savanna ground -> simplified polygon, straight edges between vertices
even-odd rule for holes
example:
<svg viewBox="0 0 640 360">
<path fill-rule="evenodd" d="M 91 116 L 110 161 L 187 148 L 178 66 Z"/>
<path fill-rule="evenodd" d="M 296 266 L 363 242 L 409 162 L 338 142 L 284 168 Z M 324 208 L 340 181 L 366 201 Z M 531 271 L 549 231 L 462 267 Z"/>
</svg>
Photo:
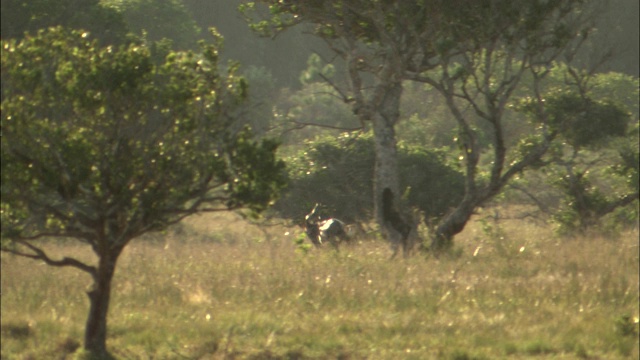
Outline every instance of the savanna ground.
<svg viewBox="0 0 640 360">
<path fill-rule="evenodd" d="M 230 214 L 198 216 L 171 230 L 131 244 L 122 255 L 116 274 L 110 312 L 108 346 L 117 359 L 561 359 L 638 359 L 639 269 L 638 229 L 614 237 L 588 236 L 570 239 L 557 237 L 548 226 L 517 220 L 482 220 L 482 214 L 470 223 L 464 233 L 457 237 L 453 253 L 439 258 L 421 255 L 389 261 L 390 249 L 384 242 L 364 237 L 357 244 L 341 248 L 340 254 L 327 249 L 304 252 L 293 243 L 303 230 L 278 226 L 261 231 Z M 75 270 L 55 268 L 3 253 L 1 260 L 2 359 L 72 359 L 82 339 L 88 304 L 85 293 L 88 276 Z M 59 243 L 50 245 L 52 252 L 90 259 L 88 248 Z"/>
</svg>

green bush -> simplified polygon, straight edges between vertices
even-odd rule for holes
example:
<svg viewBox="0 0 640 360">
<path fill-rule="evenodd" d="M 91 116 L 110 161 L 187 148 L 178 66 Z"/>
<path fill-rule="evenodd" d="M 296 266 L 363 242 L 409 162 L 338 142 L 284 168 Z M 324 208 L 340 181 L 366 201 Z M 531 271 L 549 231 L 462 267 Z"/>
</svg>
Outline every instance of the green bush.
<svg viewBox="0 0 640 360">
<path fill-rule="evenodd" d="M 326 136 L 306 141 L 303 149 L 287 158 L 290 182 L 288 187 L 274 206 L 279 215 L 287 218 L 299 220 L 317 203 L 322 203 L 322 210 L 325 214 L 337 217 L 349 223 L 367 221 L 373 216 L 373 179 L 375 156 L 372 134 L 358 135 L 343 134 L 337 137 Z M 455 169 L 447 164 L 444 151 L 425 149 L 421 147 L 399 144 L 398 155 L 401 187 L 406 205 L 420 209 L 427 218 L 441 217 L 448 209 L 461 200 L 464 190 L 463 175 Z"/>
</svg>

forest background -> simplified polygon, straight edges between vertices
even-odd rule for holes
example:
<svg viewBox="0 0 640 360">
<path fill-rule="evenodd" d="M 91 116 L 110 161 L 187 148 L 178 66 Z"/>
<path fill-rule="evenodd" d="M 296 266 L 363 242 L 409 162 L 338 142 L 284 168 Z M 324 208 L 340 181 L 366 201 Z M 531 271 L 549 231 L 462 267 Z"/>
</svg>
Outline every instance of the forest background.
<svg viewBox="0 0 640 360">
<path fill-rule="evenodd" d="M 372 190 L 373 154 L 369 125 L 360 123 L 350 106 L 341 101 L 341 95 L 324 78 L 339 84 L 345 70 L 321 39 L 309 35 L 310 27 L 298 26 L 271 38 L 256 36 L 238 10 L 239 2 L 229 1 L 113 1 L 83 3 L 77 14 L 71 15 L 68 9 L 74 7 L 62 2 L 53 5 L 47 1 L 23 7 L 20 1 L 3 1 L 2 39 L 21 37 L 23 32 L 58 24 L 86 28 L 107 43 L 123 38 L 128 31 L 137 34 L 149 42 L 164 41 L 174 50 L 196 50 L 198 40 L 207 39 L 207 28 L 214 26 L 225 39 L 221 59 L 239 61 L 239 72 L 245 77 L 250 88 L 249 100 L 241 114 L 239 122 L 249 123 L 255 135 L 275 138 L 282 142 L 280 153 L 288 164 L 290 184 L 274 208 L 276 215 L 297 221 L 317 202 L 322 202 L 324 215 L 338 217 L 350 223 L 365 223 L 372 219 Z M 624 136 L 631 145 L 622 145 L 620 136 L 603 146 L 602 141 L 579 149 L 572 147 L 573 154 L 548 160 L 556 165 L 530 171 L 510 183 L 501 196 L 510 198 L 512 203 L 527 203 L 553 218 L 556 225 L 566 230 L 584 229 L 617 211 L 614 222 L 606 226 L 618 226 L 622 218 L 634 219 L 633 207 L 616 206 L 615 202 L 626 195 L 636 194 L 633 161 L 638 157 L 633 152 L 638 120 L 638 52 L 637 5 L 634 1 L 612 0 L 597 19 L 597 30 L 588 38 L 574 61 L 585 70 L 597 72 L 588 81 L 589 95 L 594 101 L 614 103 L 631 116 L 625 122 Z M 406 206 L 422 211 L 422 220 L 434 222 L 460 201 L 465 180 L 456 174 L 462 172 L 463 162 L 459 160 L 460 133 L 443 97 L 425 84 L 405 81 L 401 107 L 401 120 L 396 128 L 401 160 L 401 190 Z M 515 152 L 522 151 L 517 145 L 532 131 L 532 123 L 525 110 L 509 112 L 504 122 L 507 145 Z M 545 91 L 570 89 L 562 63 L 557 63 L 545 84 Z M 491 143 L 490 129 L 479 123 L 475 126 L 483 143 Z M 533 87 L 530 83 L 521 85 L 520 95 L 513 96 L 514 105 Z M 576 196 L 585 198 L 582 208 L 575 208 Z M 487 163 L 479 171 L 490 171 Z M 466 113 L 474 111 L 467 106 Z"/>
</svg>

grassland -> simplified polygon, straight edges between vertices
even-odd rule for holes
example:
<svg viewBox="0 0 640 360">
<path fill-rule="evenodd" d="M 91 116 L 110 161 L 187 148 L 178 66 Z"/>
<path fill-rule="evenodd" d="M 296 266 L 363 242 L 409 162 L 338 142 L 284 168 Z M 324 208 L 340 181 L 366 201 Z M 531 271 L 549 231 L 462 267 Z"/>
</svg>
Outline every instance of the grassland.
<svg viewBox="0 0 640 360">
<path fill-rule="evenodd" d="M 638 233 L 637 229 L 612 238 L 593 236 L 561 240 L 548 228 L 521 221 L 483 222 L 474 221 L 457 240 L 454 254 L 437 259 L 422 255 L 389 261 L 390 249 L 382 242 L 364 237 L 358 244 L 342 248 L 341 252 L 311 250 L 305 254 L 293 245 L 302 230 L 275 226 L 263 232 L 230 216 L 216 218 L 200 216 L 171 231 L 132 243 L 121 257 L 116 275 L 109 319 L 109 348 L 118 359 L 561 359 L 638 359 L 639 274 Z M 29 260 L 1 254 L 2 359 L 72 359 L 81 341 L 88 304 L 84 290 L 89 281 L 86 275 L 71 269 L 52 268 Z M 70 244 L 50 244 L 51 252 L 91 259 L 88 249 Z"/>
</svg>

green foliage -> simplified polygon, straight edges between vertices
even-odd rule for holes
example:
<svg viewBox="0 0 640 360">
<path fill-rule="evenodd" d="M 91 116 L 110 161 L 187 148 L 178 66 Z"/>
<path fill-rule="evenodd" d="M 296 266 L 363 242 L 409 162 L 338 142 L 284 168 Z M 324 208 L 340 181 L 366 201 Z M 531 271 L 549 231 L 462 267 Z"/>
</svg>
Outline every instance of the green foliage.
<svg viewBox="0 0 640 360">
<path fill-rule="evenodd" d="M 564 234 L 571 234 L 588 230 L 616 233 L 626 226 L 634 226 L 637 222 L 638 215 L 637 206 L 628 206 L 637 203 L 638 196 L 637 183 L 631 183 L 629 179 L 637 178 L 637 165 L 633 168 L 629 168 L 619 173 L 624 166 L 620 162 L 620 158 L 612 154 L 607 161 L 611 161 L 612 165 L 603 166 L 595 170 L 582 163 L 567 162 L 562 166 L 552 165 L 547 171 L 551 182 L 563 195 L 560 208 L 551 216 L 559 226 L 558 230 Z"/>
<path fill-rule="evenodd" d="M 305 141 L 305 146 L 296 153 L 284 159 L 287 163 L 290 181 L 288 188 L 284 190 L 281 198 L 276 202 L 274 209 L 282 216 L 292 219 L 299 219 L 311 209 L 315 203 L 321 203 L 330 214 L 348 222 L 367 219 L 372 213 L 372 186 L 374 157 L 372 137 L 353 136 L 346 133 L 339 137 L 327 136 Z"/>
<path fill-rule="evenodd" d="M 403 117 L 396 127 L 396 131 L 397 137 L 407 144 L 420 145 L 432 148 L 438 148 L 448 146 L 454 146 L 454 138 L 458 133 L 456 123 L 449 111 L 446 105 L 444 98 L 435 90 L 431 86 L 413 82 L 403 82 L 403 92 L 400 111 Z"/>
<path fill-rule="evenodd" d="M 275 80 L 270 71 L 263 67 L 249 66 L 243 68 L 242 75 L 247 81 L 249 85 L 248 92 L 248 97 L 246 105 L 241 108 L 238 116 L 240 121 L 246 124 L 258 136 L 265 135 L 273 125 L 273 117 L 274 119 L 273 109 L 276 103 L 279 92 L 276 86 Z"/>
<path fill-rule="evenodd" d="M 589 95 L 595 99 L 612 99 L 623 109 L 630 112 L 633 119 L 638 119 L 639 113 L 638 103 L 640 96 L 640 78 L 616 72 L 609 72 L 596 74 L 590 81 Z"/>
<path fill-rule="evenodd" d="M 327 64 L 323 66 L 322 65 L 320 57 L 314 53 L 309 58 L 307 62 L 308 68 L 300 75 L 300 82 L 304 85 L 308 84 L 315 81 L 321 81 L 324 79 L 330 79 L 334 76 L 335 72 L 335 67 L 331 64 Z"/>
<path fill-rule="evenodd" d="M 629 77 L 617 74 L 604 74 L 594 77 L 589 91 L 579 94 L 562 85 L 560 79 L 567 70 L 565 66 L 556 66 L 552 71 L 551 84 L 546 93 L 543 112 L 529 99 L 525 99 L 518 108 L 526 113 L 538 124 L 546 124 L 560 139 L 552 144 L 546 159 L 538 164 L 537 169 L 544 165 L 549 180 L 563 195 L 560 206 L 553 215 L 561 233 L 583 232 L 589 229 L 616 231 L 630 219 L 638 219 L 633 210 L 622 211 L 638 197 L 638 154 L 636 130 L 628 131 L 631 118 L 626 105 L 629 101 L 621 97 L 622 102 L 612 102 L 604 91 L 609 91 L 614 95 L 631 89 L 634 82 Z M 519 151 L 524 153 L 535 144 L 536 138 L 520 144 Z M 604 226 L 603 219 L 611 213 L 615 214 Z"/>
<path fill-rule="evenodd" d="M 288 218 L 299 219 L 311 209 L 316 202 L 322 204 L 328 213 L 347 222 L 366 221 L 372 216 L 374 153 L 373 139 L 371 134 L 356 136 L 345 134 L 338 137 L 326 136 L 306 141 L 304 149 L 286 159 L 289 166 L 290 184 L 274 207 L 281 215 Z M 400 144 L 398 148 L 401 188 L 405 190 L 406 205 L 422 210 L 427 217 L 436 218 L 441 216 L 462 198 L 464 185 L 462 175 L 446 164 L 445 152 L 428 150 L 421 146 L 413 146 Z"/>
<path fill-rule="evenodd" d="M 306 255 L 312 248 L 312 246 L 307 240 L 306 234 L 305 233 L 301 233 L 296 237 L 295 237 L 293 241 L 297 250 L 301 253 Z"/>
<path fill-rule="evenodd" d="M 636 193 L 640 191 L 640 158 L 637 143 L 637 135 L 636 138 L 631 137 L 628 142 L 620 142 L 617 148 L 619 156 L 619 162 L 612 165 L 612 172 L 626 179 L 626 182 L 630 189 L 633 189 Z"/>
<path fill-rule="evenodd" d="M 534 355 L 538 355 L 552 354 L 558 351 L 554 349 L 544 340 L 534 340 L 526 343 L 523 350 L 525 354 Z"/>
<path fill-rule="evenodd" d="M 263 210 L 274 201 L 275 196 L 284 185 L 283 175 L 285 163 L 275 160 L 274 156 L 279 143 L 273 140 L 267 139 L 257 142 L 252 139 L 252 134 L 246 130 L 235 135 L 236 139 L 228 139 L 228 147 L 226 151 L 231 167 L 229 167 L 224 177 L 228 180 L 226 191 L 229 195 L 229 199 L 226 203 L 226 207 L 233 208 L 247 206 L 252 210 L 259 212 Z"/>
<path fill-rule="evenodd" d="M 312 139 L 319 134 L 323 135 L 328 133 L 335 134 L 341 129 L 351 129 L 359 127 L 360 125 L 348 104 L 344 103 L 329 85 L 321 82 L 311 82 L 306 84 L 299 90 L 290 93 L 284 92 L 283 99 L 277 102 L 275 110 L 274 129 L 286 145 L 296 145 L 302 143 L 306 139 Z"/>
<path fill-rule="evenodd" d="M 590 227 L 592 227 L 599 218 L 598 213 L 607 207 L 609 203 L 603 193 L 598 189 L 592 185 L 586 176 L 588 172 L 574 173 L 559 178 L 555 183 L 565 195 L 564 201 L 567 207 L 558 211 L 552 218 L 559 223 L 561 232 L 565 233 L 569 233 L 578 229 L 585 230 Z"/>
<path fill-rule="evenodd" d="M 616 349 L 619 354 L 626 357 L 630 357 L 632 352 L 637 345 L 638 335 L 638 319 L 636 316 L 635 318 L 628 314 L 618 316 L 614 319 L 613 326 L 612 346 Z"/>
<path fill-rule="evenodd" d="M 545 81 L 541 85 L 542 94 L 553 94 L 557 96 L 564 93 L 572 93 L 579 89 L 583 92 L 584 96 L 597 102 L 612 102 L 624 111 L 631 113 L 632 118 L 638 119 L 638 99 L 640 95 L 640 79 L 626 74 L 615 72 L 609 72 L 590 74 L 585 70 L 579 67 L 560 62 L 554 62 L 551 67 Z M 525 96 L 529 95 L 532 90 L 532 79 L 527 79 L 520 95 Z"/>
<path fill-rule="evenodd" d="M 124 42 L 127 31 L 127 26 L 122 16 L 115 10 L 105 5 L 99 0 L 85 0 L 81 1 L 71 0 L 36 0 L 32 1 L 16 0 L 3 0 L 1 4 L 1 27 L 2 39 L 6 40 L 12 38 L 19 39 L 23 38 L 25 32 L 35 33 L 39 29 L 55 26 L 61 26 L 72 29 L 83 29 L 90 32 L 103 44 L 116 44 Z"/>
<path fill-rule="evenodd" d="M 422 42 L 419 46 L 428 48 L 429 53 L 440 54 L 446 53 L 456 47 L 457 42 L 463 39 L 475 41 L 480 44 L 494 40 L 497 35 L 509 41 L 523 41 L 527 51 L 533 52 L 542 47 L 567 42 L 573 36 L 562 23 L 556 24 L 552 31 L 546 31 L 548 19 L 569 12 L 576 6 L 577 0 L 567 0 L 550 2 L 542 1 L 490 1 L 469 3 L 456 1 L 438 2 L 344 1 L 323 2 L 319 1 L 297 2 L 286 2 L 275 0 L 246 1 L 239 10 L 252 20 L 249 25 L 256 31 L 265 35 L 276 33 L 301 22 L 308 22 L 314 24 L 315 35 L 331 41 L 350 32 L 350 41 L 356 40 L 368 45 L 375 45 L 387 41 L 389 36 L 404 34 L 405 45 L 414 46 L 414 42 Z M 269 10 L 268 18 L 257 19 L 260 8 L 257 4 L 266 6 Z M 426 41 L 421 35 L 428 32 L 430 36 Z M 434 30 L 434 21 L 437 26 Z"/>
<path fill-rule="evenodd" d="M 625 136 L 629 120 L 629 114 L 619 106 L 607 101 L 598 101 L 580 95 L 574 92 L 555 92 L 547 95 L 545 101 L 544 114 L 540 114 L 535 103 L 529 99 L 525 99 L 521 109 L 530 114 L 536 122 L 549 124 L 551 130 L 560 134 L 573 148 L 596 147 L 603 144 L 612 137 Z"/>
<path fill-rule="evenodd" d="M 84 345 L 90 357 L 106 358 L 107 310 L 109 306 L 112 280 L 118 258 L 131 240 L 151 231 L 163 230 L 190 215 L 203 211 L 224 211 L 248 207 L 254 215 L 271 203 L 284 183 L 284 164 L 275 157 L 277 143 L 270 140 L 254 141 L 249 130 L 237 125 L 232 113 L 246 99 L 247 83 L 236 75 L 238 64 L 230 63 L 226 71 L 219 70 L 218 53 L 222 40 L 214 30 L 212 46 L 201 43 L 201 53 L 169 52 L 163 62 L 143 44 L 133 42 L 127 45 L 100 47 L 85 32 L 55 27 L 20 40 L 3 41 L 2 73 L 3 79 L 2 108 L 3 140 L 1 144 L 2 166 L 1 208 L 2 250 L 57 266 L 70 266 L 88 273 L 93 279 Z M 89 246 L 98 259 L 96 266 L 66 255 L 61 261 L 52 259 L 36 240 L 51 237 L 74 240 Z"/>
<path fill-rule="evenodd" d="M 422 211 L 427 218 L 438 219 L 461 201 L 464 195 L 464 178 L 461 172 L 454 166 L 448 164 L 447 150 L 429 150 L 422 146 L 405 146 L 401 143 L 398 149 L 401 187 L 409 190 L 402 196 L 406 198 L 407 204 Z"/>
<path fill-rule="evenodd" d="M 125 20 L 129 30 L 135 34 L 144 38 L 150 43 L 166 39 L 171 39 L 175 49 L 182 50 L 196 48 L 196 41 L 201 31 L 187 10 L 182 1 L 178 0 L 103 0 L 104 5 L 119 12 Z"/>
<path fill-rule="evenodd" d="M 515 146 L 515 150 L 516 158 L 521 159 L 535 151 L 542 145 L 543 140 L 540 136 L 534 135 L 528 135 L 530 136 L 525 136 L 520 139 L 518 144 Z M 537 169 L 541 168 L 546 165 L 542 158 L 531 163 L 530 167 L 533 169 Z"/>
<path fill-rule="evenodd" d="M 233 64 L 225 74 L 218 70 L 218 52 L 215 45 L 203 45 L 202 54 L 186 53 L 170 53 L 162 64 L 154 65 L 148 48 L 141 44 L 101 48 L 83 32 L 52 28 L 18 42 L 14 40 L 3 42 L 2 72 L 3 76 L 2 118 L 3 124 L 2 159 L 2 236 L 35 236 L 42 233 L 58 236 L 87 237 L 95 242 L 95 218 L 116 224 L 108 235 L 125 242 L 145 231 L 161 229 L 206 205 L 221 205 L 226 209 L 245 207 L 258 211 L 270 203 L 283 183 L 283 163 L 275 159 L 276 142 L 270 141 L 254 142 L 248 130 L 234 130 L 234 119 L 226 115 L 242 103 L 246 95 L 246 82 L 235 74 L 237 67 Z"/>
<path fill-rule="evenodd" d="M 614 323 L 616 335 L 617 334 L 622 337 L 634 337 L 634 338 L 638 336 L 638 320 L 633 318 L 630 314 L 624 314 L 615 319 Z"/>
</svg>

